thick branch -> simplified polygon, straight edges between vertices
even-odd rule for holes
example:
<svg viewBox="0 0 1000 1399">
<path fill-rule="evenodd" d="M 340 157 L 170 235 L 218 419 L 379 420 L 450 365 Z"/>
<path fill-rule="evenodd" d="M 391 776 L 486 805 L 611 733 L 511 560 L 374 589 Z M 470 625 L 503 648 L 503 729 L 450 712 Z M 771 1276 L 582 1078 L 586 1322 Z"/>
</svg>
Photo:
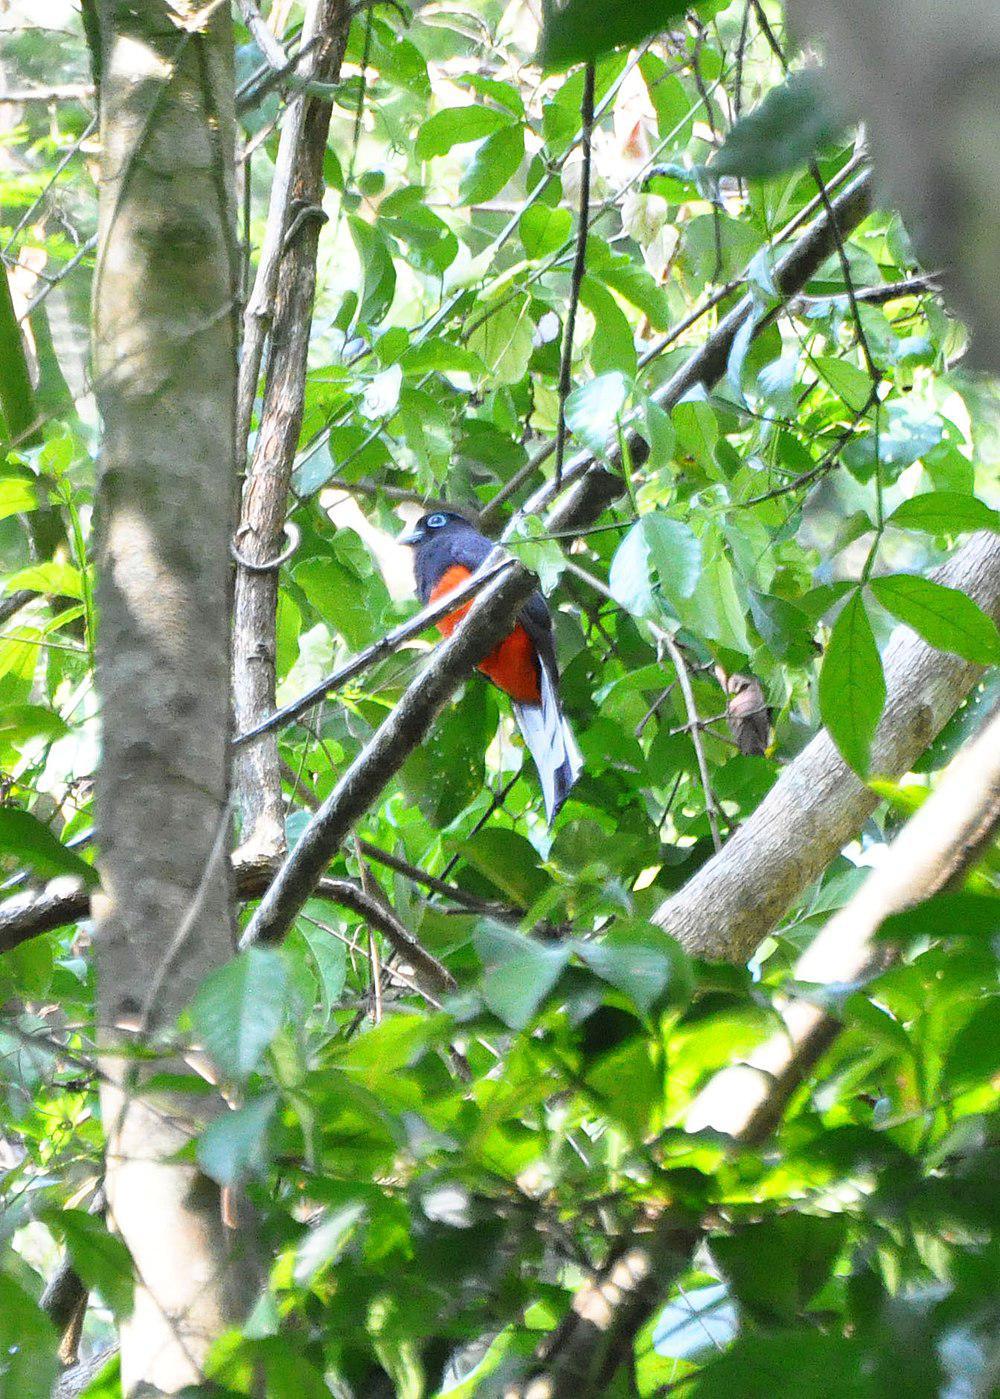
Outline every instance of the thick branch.
<svg viewBox="0 0 1000 1399">
<path fill-rule="evenodd" d="M 348 879 L 321 878 L 314 891 L 317 897 L 349 909 L 383 934 L 399 955 L 412 964 L 421 984 L 436 992 L 453 990 L 455 983 L 449 972 L 417 941 L 384 900 L 365 891 Z M 86 918 L 89 911 L 89 896 L 81 886 L 61 891 L 56 880 L 53 891 L 29 891 L 10 898 L 0 904 L 0 955 L 43 934 Z M 237 897 L 242 901 L 261 897 L 279 868 L 278 861 L 255 859 L 250 861 L 235 861 L 233 871 Z M 399 867 L 386 853 L 363 844 L 365 853 Z M 471 903 L 478 905 L 478 901 L 469 896 Z"/>
<path fill-rule="evenodd" d="M 733 834 L 722 852 L 707 862 L 680 891 L 664 902 L 655 919 L 698 956 L 740 960 L 747 958 L 798 897 L 861 828 L 880 800 L 847 766 L 824 731 L 793 762 L 751 817 Z M 893 778 L 903 774 L 926 748 L 982 674 L 982 668 L 935 650 L 904 627 L 895 633 L 884 658 L 888 698 L 872 751 L 872 772 Z M 990 616 L 1000 620 L 1000 535 L 983 533 L 974 535 L 958 553 L 933 575 L 937 581 L 968 593 Z"/>
<path fill-rule="evenodd" d="M 264 897 L 242 938 L 242 945 L 280 940 L 288 930 L 330 859 L 352 827 L 426 735 L 439 711 L 474 667 L 508 631 L 515 616 L 534 586 L 534 578 L 522 567 L 516 564 L 482 591 L 451 637 L 436 648 L 424 670 L 415 678 L 384 723 L 349 768 L 312 819 Z M 483 565 L 483 571 L 491 569 L 496 560 L 492 555 Z"/>
<path fill-rule="evenodd" d="M 845 907 L 833 917 L 796 966 L 793 981 L 846 987 L 876 970 L 885 953 L 875 951 L 874 937 L 886 917 L 934 894 L 972 867 L 1000 821 L 1000 717 L 998 713 L 952 763 L 940 784 L 892 844 L 887 856 Z M 706 1222 L 679 1219 L 667 1214 L 650 1234 L 634 1235 L 602 1274 L 582 1286 L 565 1321 L 545 1346 L 539 1375 L 514 1395 L 552 1399 L 585 1399 L 605 1393 L 616 1370 L 631 1350 L 636 1334 L 672 1283 L 689 1267 L 692 1254 L 706 1233 Z M 784 1007 L 785 1027 L 742 1065 L 724 1069 L 695 1102 L 686 1127 L 693 1131 L 709 1127 L 733 1137 L 741 1147 L 763 1145 L 780 1122 L 785 1106 L 841 1030 L 840 1022 L 803 998 Z"/>
</svg>

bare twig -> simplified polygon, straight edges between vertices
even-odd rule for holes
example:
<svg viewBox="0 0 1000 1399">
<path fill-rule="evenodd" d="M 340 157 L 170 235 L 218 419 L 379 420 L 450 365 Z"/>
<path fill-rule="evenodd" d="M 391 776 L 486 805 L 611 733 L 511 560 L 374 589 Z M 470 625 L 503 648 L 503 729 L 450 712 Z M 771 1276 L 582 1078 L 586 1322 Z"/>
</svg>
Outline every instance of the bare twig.
<svg viewBox="0 0 1000 1399">
<path fill-rule="evenodd" d="M 386 658 L 469 599 L 475 596 L 497 575 L 513 566 L 512 560 L 503 560 L 486 572 L 478 572 L 446 597 L 425 606 L 413 617 L 395 628 L 312 687 L 304 694 L 267 717 L 253 728 L 233 739 L 233 747 L 240 747 L 291 722 L 316 704 L 332 691 L 344 685 L 374 664 Z"/>
</svg>

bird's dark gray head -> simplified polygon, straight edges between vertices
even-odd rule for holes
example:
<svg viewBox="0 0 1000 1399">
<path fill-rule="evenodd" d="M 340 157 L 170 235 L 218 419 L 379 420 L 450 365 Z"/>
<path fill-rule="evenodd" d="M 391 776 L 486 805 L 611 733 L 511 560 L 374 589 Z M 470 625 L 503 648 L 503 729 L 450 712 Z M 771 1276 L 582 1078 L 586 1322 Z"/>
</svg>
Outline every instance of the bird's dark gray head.
<svg viewBox="0 0 1000 1399">
<path fill-rule="evenodd" d="M 445 510 L 436 510 L 422 516 L 409 531 L 398 537 L 398 543 L 415 548 L 427 540 L 457 527 L 468 529 L 472 527 L 470 521 L 456 512 Z"/>
</svg>

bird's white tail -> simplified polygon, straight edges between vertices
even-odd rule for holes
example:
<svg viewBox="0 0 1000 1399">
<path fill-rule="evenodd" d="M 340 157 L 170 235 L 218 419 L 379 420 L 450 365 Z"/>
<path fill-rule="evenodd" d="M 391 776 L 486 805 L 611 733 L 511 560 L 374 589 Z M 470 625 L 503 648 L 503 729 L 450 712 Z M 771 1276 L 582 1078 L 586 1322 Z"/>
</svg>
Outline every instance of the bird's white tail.
<svg viewBox="0 0 1000 1399">
<path fill-rule="evenodd" d="M 562 712 L 557 693 L 544 664 L 541 668 L 541 704 L 513 703 L 514 714 L 526 745 L 531 753 L 539 775 L 548 820 L 550 824 L 583 769 L 583 759 L 570 726 Z"/>
</svg>

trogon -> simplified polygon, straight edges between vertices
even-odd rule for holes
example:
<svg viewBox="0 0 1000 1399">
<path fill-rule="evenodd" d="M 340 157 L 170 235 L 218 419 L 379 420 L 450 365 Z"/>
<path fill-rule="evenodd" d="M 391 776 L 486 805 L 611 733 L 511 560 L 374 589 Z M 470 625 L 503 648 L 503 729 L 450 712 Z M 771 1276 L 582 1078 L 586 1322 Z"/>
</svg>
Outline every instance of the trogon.
<svg viewBox="0 0 1000 1399">
<path fill-rule="evenodd" d="M 537 590 L 529 597 L 512 631 L 477 667 L 510 698 L 517 723 L 539 773 L 548 821 L 553 819 L 582 770 L 583 760 L 569 724 L 562 711 L 558 690 L 559 679 L 551 617 L 543 596 Z M 415 583 L 422 604 L 440 599 L 461 585 L 485 560 L 495 546 L 460 514 L 443 510 L 424 515 L 399 541 L 415 548 Z M 437 622 L 439 632 L 448 637 L 472 605 L 471 600 Z"/>
</svg>

